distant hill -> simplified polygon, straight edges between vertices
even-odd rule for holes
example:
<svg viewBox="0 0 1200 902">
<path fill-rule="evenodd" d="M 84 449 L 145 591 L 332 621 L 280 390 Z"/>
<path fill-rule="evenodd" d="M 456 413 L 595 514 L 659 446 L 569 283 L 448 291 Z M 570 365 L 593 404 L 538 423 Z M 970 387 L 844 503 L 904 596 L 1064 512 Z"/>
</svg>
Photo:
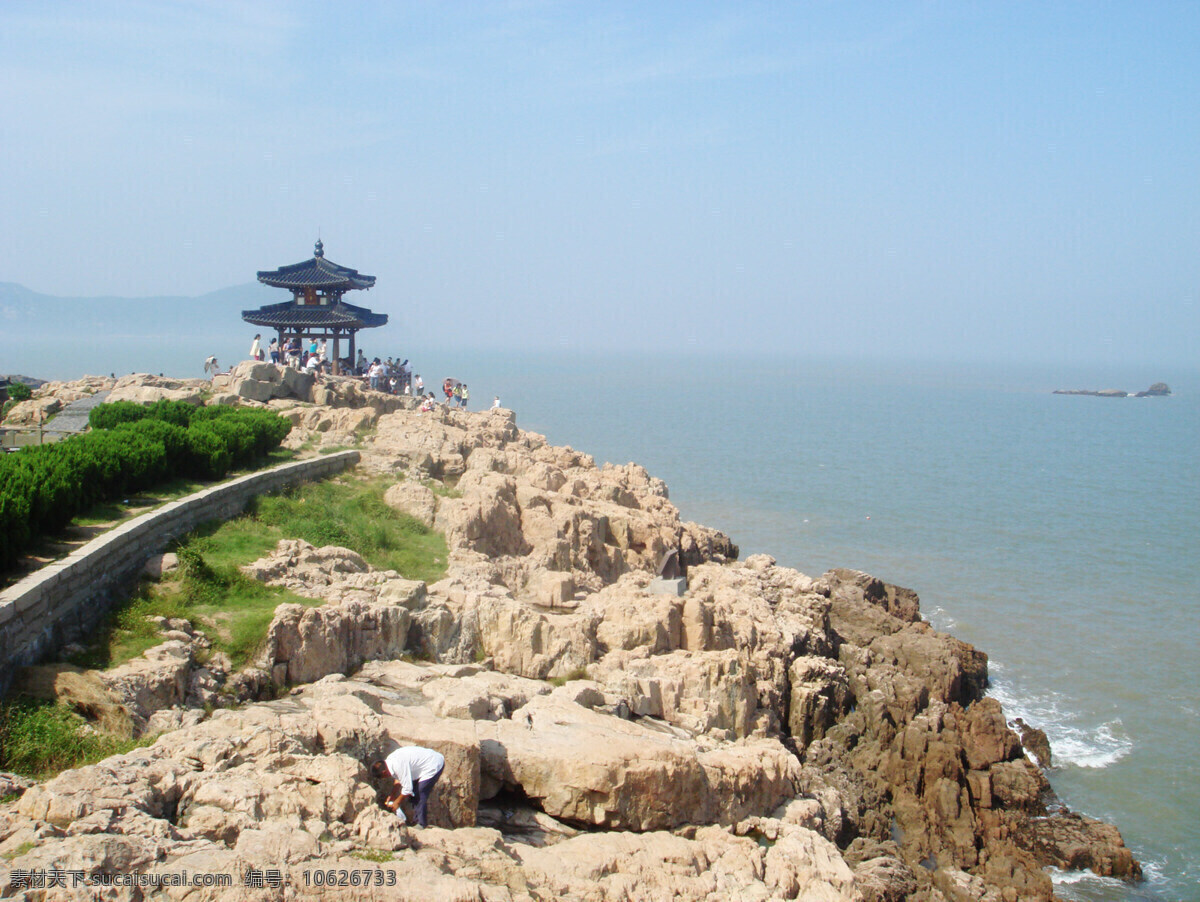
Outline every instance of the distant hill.
<svg viewBox="0 0 1200 902">
<path fill-rule="evenodd" d="M 65 298 L 41 294 L 15 283 L 0 283 L 0 323 L 6 331 L 17 336 L 40 341 L 68 333 L 75 337 L 90 336 L 98 340 L 127 338 L 168 340 L 173 336 L 188 334 L 199 337 L 216 337 L 235 332 L 240 334 L 250 327 L 241 322 L 241 311 L 286 299 L 286 294 L 257 283 L 249 283 L 224 289 L 198 297 L 121 298 L 117 297 Z"/>
<path fill-rule="evenodd" d="M 0 283 L 0 326 L 6 339 L 0 346 L 0 372 L 26 373 L 38 379 L 77 378 L 86 373 L 168 372 L 179 376 L 203 376 L 203 360 L 215 353 L 226 367 L 245 356 L 256 328 L 241 321 L 241 311 L 286 299 L 286 293 L 253 282 L 194 297 L 120 298 L 116 297 L 64 298 L 41 294 L 16 283 Z"/>
</svg>

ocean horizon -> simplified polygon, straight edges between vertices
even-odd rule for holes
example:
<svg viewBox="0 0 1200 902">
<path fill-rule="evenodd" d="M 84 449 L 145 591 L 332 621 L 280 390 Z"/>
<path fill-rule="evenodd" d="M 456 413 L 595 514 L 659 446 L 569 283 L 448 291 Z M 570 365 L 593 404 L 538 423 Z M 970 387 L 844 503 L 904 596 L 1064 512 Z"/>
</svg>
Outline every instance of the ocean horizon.
<svg viewBox="0 0 1200 902">
<path fill-rule="evenodd" d="M 1200 531 L 1200 477 L 1193 463 L 1200 440 L 1200 372 L 1138 366 L 920 364 L 692 354 L 588 354 L 448 350 L 412 356 L 430 387 L 450 375 L 470 384 L 473 408 L 488 407 L 494 395 L 516 412 L 518 426 L 613 463 L 635 461 L 665 480 L 684 517 L 728 532 L 745 556 L 761 552 L 814 577 L 835 566 L 861 570 L 918 592 L 925 618 L 990 655 L 991 690 L 1010 719 L 1018 716 L 1047 732 L 1056 759 L 1049 780 L 1065 806 L 1116 824 L 1147 874 L 1136 887 L 1082 873 L 1054 874 L 1058 895 L 1087 902 L 1200 899 L 1200 769 L 1193 752 L 1200 698 L 1196 682 L 1200 571 L 1193 540 Z M 129 341 L 119 349 L 134 371 L 196 376 L 188 355 L 167 343 Z M 79 377 L 114 348 L 91 360 L 83 348 L 39 372 L 23 358 L 0 364 L 0 370 L 38 377 Z M 1143 389 L 1160 380 L 1172 386 L 1172 397 L 1116 399 L 1053 395 L 1053 389 Z"/>
</svg>

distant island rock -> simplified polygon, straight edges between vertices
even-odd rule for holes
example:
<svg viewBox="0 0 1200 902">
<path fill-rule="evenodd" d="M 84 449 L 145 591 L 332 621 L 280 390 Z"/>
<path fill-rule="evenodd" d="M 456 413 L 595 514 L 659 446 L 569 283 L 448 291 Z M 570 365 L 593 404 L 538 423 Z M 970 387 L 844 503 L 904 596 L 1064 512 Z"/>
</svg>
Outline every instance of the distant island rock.
<svg viewBox="0 0 1200 902">
<path fill-rule="evenodd" d="M 1171 395 L 1171 391 L 1168 385 L 1162 382 L 1158 382 L 1151 385 L 1147 390 L 1134 393 L 1114 389 L 1096 390 L 1054 390 L 1054 394 L 1091 396 L 1108 398 L 1143 397 L 1163 397 Z"/>
</svg>

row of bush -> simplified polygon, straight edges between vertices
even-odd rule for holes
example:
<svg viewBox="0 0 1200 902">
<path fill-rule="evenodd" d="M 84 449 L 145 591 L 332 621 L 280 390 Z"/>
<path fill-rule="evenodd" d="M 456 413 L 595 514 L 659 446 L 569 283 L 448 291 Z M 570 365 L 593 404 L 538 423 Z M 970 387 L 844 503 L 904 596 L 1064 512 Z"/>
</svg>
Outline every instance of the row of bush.
<svg viewBox="0 0 1200 902">
<path fill-rule="evenodd" d="M 32 447 L 0 457 L 0 569 L 9 570 L 37 537 L 57 530 L 99 502 L 114 500 L 179 477 L 211 481 L 225 476 L 233 468 L 243 467 L 278 447 L 291 429 L 291 422 L 267 410 L 229 407 L 196 407 L 185 402 L 161 402 L 148 408 L 131 402 L 116 402 L 95 407 L 90 416 L 92 431 L 54 444 Z"/>
</svg>

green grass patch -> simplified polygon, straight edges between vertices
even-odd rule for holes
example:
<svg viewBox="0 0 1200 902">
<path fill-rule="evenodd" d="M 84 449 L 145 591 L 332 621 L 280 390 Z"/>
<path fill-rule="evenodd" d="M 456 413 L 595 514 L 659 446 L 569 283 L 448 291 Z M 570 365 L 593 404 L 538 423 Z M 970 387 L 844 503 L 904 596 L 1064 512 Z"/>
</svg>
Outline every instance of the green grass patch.
<svg viewBox="0 0 1200 902">
<path fill-rule="evenodd" d="M 160 590 L 151 584 L 142 582 L 129 599 L 112 607 L 97 630 L 91 643 L 81 652 L 69 657 L 67 662 L 83 668 L 106 669 L 137 657 L 150 648 L 164 641 L 159 629 L 149 618 L 158 617 L 192 619 L 194 612 L 180 593 Z"/>
<path fill-rule="evenodd" d="M 89 728 L 84 718 L 62 704 L 19 697 L 0 701 L 0 769 L 41 780 L 67 769 L 83 766 L 146 744 L 151 740 L 124 740 L 97 732 Z"/>
<path fill-rule="evenodd" d="M 271 545 L 279 538 L 299 538 L 316 545 L 339 545 L 356 551 L 376 569 L 396 571 L 408 578 L 434 582 L 445 576 L 448 552 L 444 537 L 410 516 L 393 510 L 382 500 L 390 479 L 362 480 L 344 477 L 319 483 L 307 483 L 292 491 L 259 498 L 248 516 L 262 527 L 277 531 Z"/>
<path fill-rule="evenodd" d="M 437 496 L 454 499 L 462 498 L 462 492 L 453 486 L 449 486 L 442 482 L 432 479 L 425 479 L 421 482 Z"/>
<path fill-rule="evenodd" d="M 249 578 L 238 569 L 239 563 L 247 563 L 262 555 L 253 553 L 246 561 L 231 560 L 211 564 L 200 551 L 207 541 L 202 537 L 180 547 L 181 576 L 159 584 L 143 582 L 129 599 L 111 610 L 97 632 L 96 640 L 81 653 L 71 657 L 70 663 L 86 668 L 107 669 L 128 661 L 164 640 L 154 618 L 185 619 L 205 632 L 212 644 L 211 649 L 228 655 L 234 668 L 240 669 L 250 662 L 261 644 L 278 605 L 289 602 L 315 607 L 321 600 L 303 598 L 281 588 L 268 586 Z"/>
<path fill-rule="evenodd" d="M 352 857 L 361 860 L 377 863 L 384 863 L 393 861 L 395 857 L 393 851 L 370 849 L 364 849 L 349 853 Z"/>
<path fill-rule="evenodd" d="M 7 852 L 3 853 L 2 857 L 7 860 L 11 861 L 24 855 L 36 848 L 36 843 L 29 841 L 22 843 L 14 849 Z"/>
<path fill-rule="evenodd" d="M 589 678 L 587 669 L 583 667 L 579 667 L 572 670 L 566 674 L 561 676 L 551 678 L 547 681 L 556 687 L 560 687 L 572 681 L 581 680 L 585 680 Z"/>
<path fill-rule="evenodd" d="M 258 497 L 245 515 L 229 521 L 204 524 L 174 546 L 180 558 L 180 570 L 162 583 L 143 583 L 127 601 L 114 607 L 97 632 L 95 642 L 69 662 L 85 668 L 105 669 L 130 660 L 163 640 L 153 617 L 186 619 L 205 632 L 212 642 L 212 650 L 226 652 L 237 670 L 250 662 L 261 644 L 277 606 L 285 602 L 314 606 L 322 602 L 257 582 L 238 569 L 270 553 L 281 539 L 302 539 L 316 545 L 339 545 L 358 552 L 377 570 L 393 569 L 408 578 L 435 581 L 445 575 L 448 552 L 444 537 L 413 518 L 389 508 L 382 499 L 390 480 L 341 479 L 305 484 L 279 495 Z"/>
</svg>

